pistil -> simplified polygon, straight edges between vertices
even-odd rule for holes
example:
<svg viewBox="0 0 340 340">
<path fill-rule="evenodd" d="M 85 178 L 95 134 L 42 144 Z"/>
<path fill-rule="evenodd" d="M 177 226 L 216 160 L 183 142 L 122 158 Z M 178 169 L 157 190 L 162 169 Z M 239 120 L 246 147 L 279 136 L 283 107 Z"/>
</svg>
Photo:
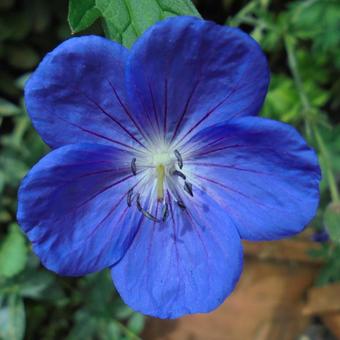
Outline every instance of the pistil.
<svg viewBox="0 0 340 340">
<path fill-rule="evenodd" d="M 164 184 L 165 172 L 165 168 L 163 164 L 159 164 L 156 168 L 157 184 L 157 199 L 160 203 L 161 202 L 164 200 Z"/>
</svg>

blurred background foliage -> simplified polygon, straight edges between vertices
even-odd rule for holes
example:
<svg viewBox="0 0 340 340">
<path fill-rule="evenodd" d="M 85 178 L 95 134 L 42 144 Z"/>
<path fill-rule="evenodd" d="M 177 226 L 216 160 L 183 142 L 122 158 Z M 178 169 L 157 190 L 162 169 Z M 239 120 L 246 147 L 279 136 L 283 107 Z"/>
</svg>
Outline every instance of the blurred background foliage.
<svg viewBox="0 0 340 340">
<path fill-rule="evenodd" d="M 144 317 L 125 306 L 114 291 L 108 271 L 78 279 L 61 278 L 42 268 L 16 223 L 16 198 L 19 182 L 26 173 L 48 150 L 32 127 L 24 108 L 23 87 L 26 80 L 44 55 L 62 41 L 71 36 L 67 21 L 68 0 L 0 0 L 0 265 L 0 339 L 137 339 L 144 326 Z M 203 17 L 224 24 L 239 26 L 258 40 L 268 56 L 272 73 L 271 86 L 261 115 L 292 124 L 301 131 L 318 152 L 323 172 L 323 180 L 321 184 L 321 205 L 317 216 L 310 227 L 314 229 L 314 241 L 323 242 L 322 250 L 310 254 L 324 258 L 325 264 L 315 285 L 321 285 L 340 280 L 340 214 L 338 184 L 340 175 L 340 2 L 336 0 L 255 0 L 251 1 L 231 0 L 196 0 L 195 4 Z M 101 26 L 96 22 L 87 32 L 102 33 Z"/>
</svg>

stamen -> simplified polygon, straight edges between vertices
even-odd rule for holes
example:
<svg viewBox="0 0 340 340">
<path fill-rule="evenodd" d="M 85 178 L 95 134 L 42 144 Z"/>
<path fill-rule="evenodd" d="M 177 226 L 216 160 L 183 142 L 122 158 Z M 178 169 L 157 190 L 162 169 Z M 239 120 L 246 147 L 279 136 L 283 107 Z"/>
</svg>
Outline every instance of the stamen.
<svg viewBox="0 0 340 340">
<path fill-rule="evenodd" d="M 174 150 L 175 157 L 176 157 L 179 168 L 182 169 L 183 167 L 183 160 L 181 155 L 179 151 L 177 150 L 178 149 Z"/>
<path fill-rule="evenodd" d="M 144 216 L 152 221 L 157 223 L 161 223 L 163 221 L 157 218 L 147 211 L 141 206 L 140 199 L 140 194 L 137 195 L 136 204 L 138 209 Z"/>
<path fill-rule="evenodd" d="M 134 176 L 135 175 L 136 177 L 137 171 L 136 162 L 136 158 L 133 158 L 131 162 L 131 170 Z"/>
<path fill-rule="evenodd" d="M 184 180 L 186 179 L 185 173 L 184 175 L 181 171 L 175 170 L 171 173 L 174 175 L 180 177 Z"/>
<path fill-rule="evenodd" d="M 136 203 L 137 208 L 141 213 L 143 209 L 140 202 L 140 194 L 137 194 Z"/>
<path fill-rule="evenodd" d="M 148 212 L 149 211 L 142 210 L 142 214 L 147 218 L 154 222 L 159 223 L 162 221 L 158 219 Z"/>
<path fill-rule="evenodd" d="M 189 195 L 193 197 L 193 196 L 192 184 L 191 183 L 186 181 L 184 185 L 184 189 Z"/>
<path fill-rule="evenodd" d="M 128 207 L 131 207 L 132 203 L 133 188 L 129 189 L 129 190 L 127 194 L 127 203 Z"/>
<path fill-rule="evenodd" d="M 162 209 L 162 221 L 165 222 L 167 218 L 169 213 L 168 204 L 169 203 L 165 203 Z"/>
<path fill-rule="evenodd" d="M 182 209 L 186 209 L 186 207 L 183 201 L 179 199 L 178 201 L 177 199 L 177 202 L 178 206 Z"/>
</svg>

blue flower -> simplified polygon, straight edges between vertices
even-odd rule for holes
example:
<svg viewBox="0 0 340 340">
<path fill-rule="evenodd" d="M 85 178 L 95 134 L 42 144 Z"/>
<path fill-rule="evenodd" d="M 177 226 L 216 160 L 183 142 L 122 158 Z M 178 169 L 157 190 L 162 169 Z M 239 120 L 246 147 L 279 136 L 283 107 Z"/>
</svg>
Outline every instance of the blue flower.
<svg viewBox="0 0 340 340">
<path fill-rule="evenodd" d="M 269 73 L 266 59 L 257 43 L 239 29 L 220 26 L 192 17 L 177 17 L 163 21 L 152 27 L 128 50 L 118 44 L 100 37 L 86 36 L 69 39 L 46 56 L 28 82 L 25 91 L 26 105 L 34 126 L 44 140 L 53 150 L 36 165 L 24 179 L 19 190 L 18 221 L 32 243 L 35 252 L 47 268 L 62 275 L 79 276 L 109 267 L 116 287 L 124 301 L 138 312 L 163 318 L 173 318 L 192 313 L 207 312 L 219 306 L 233 290 L 242 270 L 242 240 L 272 240 L 290 236 L 302 231 L 314 215 L 318 205 L 320 172 L 317 157 L 294 128 L 282 123 L 257 117 L 268 87 Z"/>
</svg>

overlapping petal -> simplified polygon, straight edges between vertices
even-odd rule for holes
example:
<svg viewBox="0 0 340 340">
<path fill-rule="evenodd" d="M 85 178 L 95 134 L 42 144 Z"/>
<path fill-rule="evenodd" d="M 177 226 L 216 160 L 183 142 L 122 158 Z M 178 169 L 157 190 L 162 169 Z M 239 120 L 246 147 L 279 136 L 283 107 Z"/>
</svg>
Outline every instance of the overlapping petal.
<svg viewBox="0 0 340 340">
<path fill-rule="evenodd" d="M 246 117 L 227 123 L 217 125 L 199 132 L 188 144 L 187 155 L 198 185 L 205 189 L 220 207 L 227 213 L 237 226 L 242 238 L 250 240 L 269 240 L 287 237 L 302 231 L 315 215 L 319 199 L 319 190 L 320 170 L 315 152 L 307 146 L 302 137 L 290 126 L 282 123 L 260 118 Z"/>
<path fill-rule="evenodd" d="M 28 111 L 35 127 L 45 142 L 53 148 L 72 143 L 84 143 L 91 142 L 105 144 L 136 146 L 142 147 L 141 127 L 136 124 L 126 105 L 125 72 L 125 66 L 128 54 L 128 50 L 116 43 L 97 36 L 86 36 L 67 40 L 46 56 L 28 82 L 25 88 L 25 100 Z"/>
<path fill-rule="evenodd" d="M 242 269 L 242 250 L 238 232 L 229 216 L 203 191 L 196 190 L 194 199 L 189 199 L 188 195 L 181 197 L 187 209 L 180 209 L 172 198 L 170 202 L 170 212 L 167 222 L 160 224 L 144 219 L 138 230 L 134 239 L 126 254 L 112 269 L 112 277 L 118 291 L 125 302 L 134 309 L 143 313 L 162 318 L 175 318 L 187 314 L 207 312 L 219 306 L 234 288 Z"/>
<path fill-rule="evenodd" d="M 101 145 L 87 144 L 74 144 L 65 146 L 51 152 L 36 165 L 32 169 L 22 182 L 19 192 L 18 209 L 17 217 L 21 227 L 32 242 L 34 251 L 40 258 L 43 264 L 49 269 L 64 275 L 81 275 L 99 270 L 111 265 L 123 255 L 131 240 L 136 230 L 140 216 L 138 211 L 128 209 L 126 202 L 127 191 L 137 183 L 142 175 L 133 176 L 130 171 L 129 164 L 125 153 L 113 147 Z"/>
<path fill-rule="evenodd" d="M 269 73 L 267 63 L 264 55 L 257 43 L 248 35 L 238 29 L 219 25 L 192 17 L 177 17 L 165 20 L 153 26 L 141 36 L 132 48 L 127 67 L 127 79 L 131 105 L 140 121 L 146 121 L 147 127 L 155 135 L 166 134 L 168 140 L 180 139 L 198 129 L 235 117 L 247 115 L 256 115 L 259 111 L 267 90 L 269 79 Z"/>
</svg>

